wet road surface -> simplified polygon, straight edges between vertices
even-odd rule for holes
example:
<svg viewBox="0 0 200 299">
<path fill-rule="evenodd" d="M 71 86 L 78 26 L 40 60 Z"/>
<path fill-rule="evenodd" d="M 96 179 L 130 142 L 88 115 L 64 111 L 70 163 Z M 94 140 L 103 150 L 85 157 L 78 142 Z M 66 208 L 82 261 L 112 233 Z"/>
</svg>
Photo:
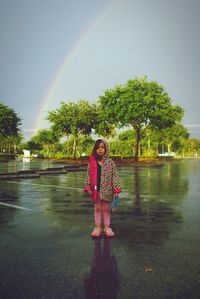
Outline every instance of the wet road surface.
<svg viewBox="0 0 200 299">
<path fill-rule="evenodd" d="M 96 240 L 90 239 L 90 233 L 93 227 L 93 205 L 82 191 L 84 182 L 85 172 L 54 176 L 48 176 L 32 179 L 8 181 L 0 181 L 0 261 L 1 265 L 0 280 L 0 298 L 7 298 L 91 298 L 119 298 L 160 299 L 164 298 L 191 299 L 199 298 L 200 290 L 200 236 L 199 232 L 200 224 L 200 159 L 172 162 L 166 162 L 163 167 L 144 167 L 120 166 L 119 171 L 123 192 L 121 196 L 117 214 L 112 216 L 111 223 L 117 236 L 111 240 L 103 236 Z M 38 165 L 32 164 L 26 167 L 38 168 Z M 14 167 L 11 163 L 10 170 Z"/>
</svg>

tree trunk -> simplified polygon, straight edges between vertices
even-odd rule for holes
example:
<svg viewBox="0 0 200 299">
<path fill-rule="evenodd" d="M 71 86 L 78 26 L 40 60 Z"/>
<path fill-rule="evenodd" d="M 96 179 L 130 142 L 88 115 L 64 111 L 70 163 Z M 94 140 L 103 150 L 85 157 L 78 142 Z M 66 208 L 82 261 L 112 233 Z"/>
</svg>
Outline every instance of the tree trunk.
<svg viewBox="0 0 200 299">
<path fill-rule="evenodd" d="M 160 153 L 164 154 L 165 152 L 165 148 L 163 143 L 162 146 L 162 152 Z"/>
<path fill-rule="evenodd" d="M 44 146 L 46 150 L 46 154 L 49 159 L 49 147 L 47 143 L 45 146 L 44 144 Z"/>
<path fill-rule="evenodd" d="M 73 150 L 73 158 L 76 159 L 76 145 L 77 147 L 76 142 L 76 138 L 74 135 L 74 139 Z"/>
<path fill-rule="evenodd" d="M 136 132 L 136 138 L 135 151 L 134 160 L 137 161 L 138 161 L 139 150 L 140 140 L 140 128 L 137 127 L 135 130 Z"/>
<path fill-rule="evenodd" d="M 151 152 L 151 146 L 150 141 L 150 137 L 148 135 L 148 156 L 150 156 Z"/>
<path fill-rule="evenodd" d="M 168 155 L 170 155 L 171 151 L 171 144 L 169 143 L 167 144 L 168 150 Z"/>
<path fill-rule="evenodd" d="M 14 157 L 16 157 L 17 151 L 17 147 L 15 143 L 14 144 L 13 148 L 14 146 Z"/>
<path fill-rule="evenodd" d="M 66 154 L 68 158 L 70 154 L 69 151 L 69 137 L 67 134 L 67 138 L 66 149 Z"/>
</svg>

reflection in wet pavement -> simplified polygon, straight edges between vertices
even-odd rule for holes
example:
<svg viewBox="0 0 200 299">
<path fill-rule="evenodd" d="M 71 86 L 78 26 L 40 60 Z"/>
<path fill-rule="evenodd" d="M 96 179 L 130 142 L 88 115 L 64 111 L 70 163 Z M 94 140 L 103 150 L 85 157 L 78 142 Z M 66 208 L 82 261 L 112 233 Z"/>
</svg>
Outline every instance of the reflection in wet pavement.
<svg viewBox="0 0 200 299">
<path fill-rule="evenodd" d="M 95 244 L 94 249 L 94 253 L 93 262 L 92 262 L 90 275 L 84 280 L 85 294 L 87 299 L 94 298 L 92 299 L 101 298 L 109 298 L 113 299 L 118 298 L 119 291 L 120 287 L 120 279 L 118 270 L 117 263 L 115 256 L 110 254 L 110 243 L 112 240 L 108 238 L 103 238 L 102 241 L 100 237 L 94 240 Z"/>
<path fill-rule="evenodd" d="M 159 168 L 126 166 L 120 166 L 119 171 L 123 189 L 117 214 L 112 215 L 111 224 L 117 236 L 113 239 L 108 239 L 103 236 L 96 240 L 90 239 L 90 233 L 93 227 L 93 205 L 82 190 L 85 176 L 84 172 L 22 180 L 8 181 L 0 181 L 0 202 L 30 209 L 26 211 L 11 207 L 0 206 L 0 253 L 1 271 L 0 278 L 1 282 L 0 289 L 1 298 L 131 298 L 160 298 L 184 298 L 191 299 L 199 298 L 200 284 L 200 261 L 199 257 L 200 237 L 199 231 L 200 223 L 199 179 L 200 175 L 200 159 L 172 162 L 166 162 L 164 166 Z M 13 166 L 13 162 L 7 167 L 20 169 L 20 162 Z M 38 168 L 39 164 L 34 163 L 25 167 Z"/>
</svg>

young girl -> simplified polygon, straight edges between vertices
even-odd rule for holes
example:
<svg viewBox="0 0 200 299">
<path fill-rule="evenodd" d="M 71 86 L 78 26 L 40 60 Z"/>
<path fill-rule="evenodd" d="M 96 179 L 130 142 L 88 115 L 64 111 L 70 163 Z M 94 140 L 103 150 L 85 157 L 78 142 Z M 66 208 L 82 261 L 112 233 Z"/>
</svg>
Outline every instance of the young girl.
<svg viewBox="0 0 200 299">
<path fill-rule="evenodd" d="M 91 155 L 89 161 L 85 185 L 84 190 L 89 194 L 91 198 L 94 203 L 94 213 L 95 227 L 90 235 L 93 237 L 100 237 L 102 231 L 101 224 L 102 216 L 103 214 L 104 227 L 103 231 L 106 236 L 111 237 L 115 235 L 110 226 L 110 213 L 111 205 L 112 201 L 116 198 L 121 191 L 118 173 L 117 169 L 113 161 L 108 156 L 108 146 L 105 140 L 98 139 L 95 144 Z"/>
</svg>

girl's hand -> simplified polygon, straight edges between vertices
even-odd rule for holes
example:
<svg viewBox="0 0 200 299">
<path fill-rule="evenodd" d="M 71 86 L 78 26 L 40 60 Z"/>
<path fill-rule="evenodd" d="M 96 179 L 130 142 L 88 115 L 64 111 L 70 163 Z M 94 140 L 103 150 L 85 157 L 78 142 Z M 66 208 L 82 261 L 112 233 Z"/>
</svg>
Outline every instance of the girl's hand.
<svg viewBox="0 0 200 299">
<path fill-rule="evenodd" d="M 119 193 L 115 193 L 114 196 L 114 202 L 112 204 L 112 208 L 111 209 L 112 213 L 116 213 L 117 211 L 117 205 L 118 205 L 119 199 L 117 199 L 119 195 Z M 117 200 L 118 202 L 116 202 Z"/>
<path fill-rule="evenodd" d="M 111 210 L 113 214 L 117 212 L 117 209 L 116 208 L 112 208 Z"/>
<path fill-rule="evenodd" d="M 87 191 L 87 192 L 90 197 L 92 195 L 92 191 L 90 190 Z"/>
</svg>

